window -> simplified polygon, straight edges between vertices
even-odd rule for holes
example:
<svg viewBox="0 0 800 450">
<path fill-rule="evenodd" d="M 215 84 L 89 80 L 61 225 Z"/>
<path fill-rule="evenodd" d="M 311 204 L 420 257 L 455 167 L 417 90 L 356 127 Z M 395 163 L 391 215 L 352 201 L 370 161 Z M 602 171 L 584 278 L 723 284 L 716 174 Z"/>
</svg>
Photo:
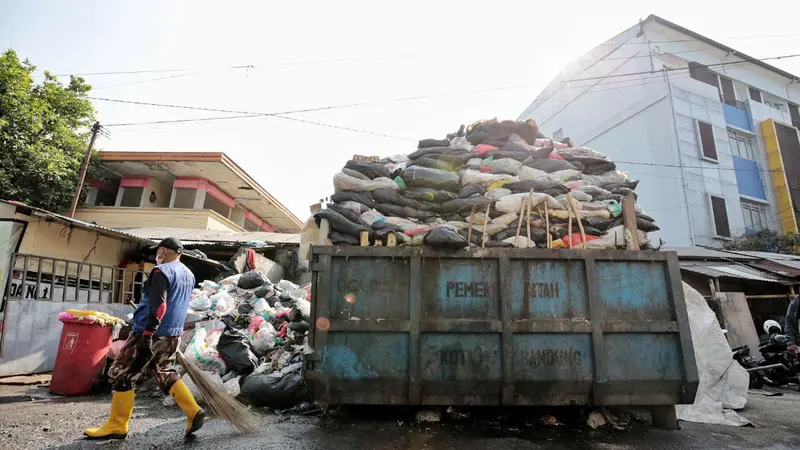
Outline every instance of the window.
<svg viewBox="0 0 800 450">
<path fill-rule="evenodd" d="M 215 198 L 211 195 L 207 193 L 205 198 L 204 207 L 203 209 L 210 209 L 218 213 L 224 217 L 228 219 L 230 212 L 230 208 L 219 200 Z"/>
<path fill-rule="evenodd" d="M 196 189 L 174 188 L 174 195 L 173 208 L 184 209 L 193 209 L 196 195 Z"/>
<path fill-rule="evenodd" d="M 690 62 L 689 65 L 690 77 L 715 87 L 715 88 L 719 88 L 717 75 L 709 70 L 706 66 L 696 62 Z"/>
<path fill-rule="evenodd" d="M 246 220 L 243 227 L 246 231 L 254 232 L 259 231 L 261 231 L 260 227 L 252 222 L 248 220 Z"/>
<path fill-rule="evenodd" d="M 751 87 L 749 89 L 749 95 L 751 100 L 761 103 L 762 101 L 761 92 L 758 90 Z"/>
<path fill-rule="evenodd" d="M 103 189 L 98 189 L 95 200 L 94 206 L 114 206 L 116 201 L 116 193 L 110 192 Z"/>
<path fill-rule="evenodd" d="M 720 197 L 711 196 L 712 211 L 716 235 L 722 237 L 731 237 L 729 222 L 727 212 L 725 199 Z"/>
<path fill-rule="evenodd" d="M 728 136 L 731 149 L 731 154 L 752 160 L 756 160 L 753 148 L 753 140 L 751 136 L 744 133 L 736 132 L 728 129 Z"/>
<path fill-rule="evenodd" d="M 792 123 L 794 126 L 800 128 L 800 109 L 798 105 L 792 104 L 791 103 L 788 105 Z"/>
<path fill-rule="evenodd" d="M 144 192 L 144 188 L 140 187 L 124 187 L 121 201 L 120 206 L 123 207 L 140 207 L 141 205 L 142 196 Z"/>
<path fill-rule="evenodd" d="M 742 209 L 746 232 L 752 232 L 762 230 L 767 228 L 767 217 L 765 205 L 745 200 L 741 200 Z"/>
<path fill-rule="evenodd" d="M 727 78 L 719 77 L 722 93 L 722 102 L 732 106 L 737 106 L 737 105 L 733 81 Z"/>
<path fill-rule="evenodd" d="M 715 161 L 718 160 L 712 124 L 697 120 L 702 152 L 704 157 Z"/>
</svg>

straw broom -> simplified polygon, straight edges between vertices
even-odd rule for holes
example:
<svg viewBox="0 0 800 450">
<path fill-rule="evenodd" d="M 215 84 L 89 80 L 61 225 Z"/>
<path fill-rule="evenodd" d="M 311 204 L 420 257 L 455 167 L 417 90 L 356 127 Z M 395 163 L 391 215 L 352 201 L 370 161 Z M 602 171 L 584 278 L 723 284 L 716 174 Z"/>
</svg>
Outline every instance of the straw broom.
<svg viewBox="0 0 800 450">
<path fill-rule="evenodd" d="M 228 422 L 243 433 L 257 433 L 261 428 L 261 422 L 258 415 L 229 395 L 225 390 L 223 386 L 213 383 L 197 365 L 187 359 L 183 353 L 178 350 L 177 360 L 198 388 L 215 416 Z"/>
</svg>

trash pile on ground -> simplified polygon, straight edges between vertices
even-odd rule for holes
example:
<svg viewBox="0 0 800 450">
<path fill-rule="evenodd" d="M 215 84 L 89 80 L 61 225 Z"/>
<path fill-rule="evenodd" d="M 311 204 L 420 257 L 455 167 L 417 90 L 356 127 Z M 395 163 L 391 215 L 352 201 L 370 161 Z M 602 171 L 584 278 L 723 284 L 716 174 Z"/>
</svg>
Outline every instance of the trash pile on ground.
<svg viewBox="0 0 800 450">
<path fill-rule="evenodd" d="M 281 409 L 290 408 L 305 399 L 305 388 L 301 373 L 305 355 L 311 352 L 307 337 L 309 328 L 311 284 L 301 287 L 283 279 L 275 285 L 259 271 L 251 271 L 232 276 L 217 283 L 207 280 L 200 283 L 200 288 L 193 291 L 186 322 L 195 324 L 181 336 L 181 349 L 188 359 L 207 372 L 233 396 L 241 396 L 255 406 Z M 183 379 L 191 389 L 190 378 L 184 374 Z"/>
<path fill-rule="evenodd" d="M 396 155 L 386 158 L 360 158 L 348 161 L 333 179 L 335 191 L 326 207 L 315 214 L 316 221 L 327 220 L 331 230 L 329 238 L 334 245 L 360 245 L 362 232 L 368 232 L 370 240 L 387 244 L 391 235 L 398 245 L 425 245 L 436 248 L 459 249 L 472 245 L 483 247 L 614 248 L 625 247 L 627 239 L 621 213 L 623 197 L 635 199 L 638 181 L 631 180 L 605 155 L 586 147 L 576 147 L 569 138 L 559 141 L 543 136 L 534 121 L 492 120 L 474 122 L 443 139 L 426 139 L 419 141 L 417 150 L 409 155 Z M 639 206 L 635 205 L 640 247 L 648 247 L 647 233 L 659 229 Z"/>
</svg>

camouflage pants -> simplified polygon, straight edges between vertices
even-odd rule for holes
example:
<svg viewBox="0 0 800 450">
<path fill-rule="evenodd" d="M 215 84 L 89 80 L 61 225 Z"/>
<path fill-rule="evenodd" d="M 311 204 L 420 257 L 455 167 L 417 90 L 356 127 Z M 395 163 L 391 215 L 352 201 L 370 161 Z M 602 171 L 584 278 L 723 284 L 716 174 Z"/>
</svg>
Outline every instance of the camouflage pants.
<svg viewBox="0 0 800 450">
<path fill-rule="evenodd" d="M 138 347 L 143 336 L 131 333 L 125 342 L 116 359 L 109 369 L 108 375 L 112 382 L 114 391 L 126 391 L 132 389 L 134 384 L 141 380 L 148 370 L 152 374 L 162 391 L 167 395 L 173 384 L 180 380 L 174 368 L 180 336 L 162 337 L 153 336 L 151 346 L 147 349 Z"/>
</svg>

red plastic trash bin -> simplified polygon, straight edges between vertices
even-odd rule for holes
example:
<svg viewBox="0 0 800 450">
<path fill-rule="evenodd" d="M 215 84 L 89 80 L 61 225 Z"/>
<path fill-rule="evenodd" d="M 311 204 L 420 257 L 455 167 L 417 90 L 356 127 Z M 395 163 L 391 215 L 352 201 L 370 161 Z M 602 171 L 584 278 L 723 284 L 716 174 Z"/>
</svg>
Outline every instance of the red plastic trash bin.
<svg viewBox="0 0 800 450">
<path fill-rule="evenodd" d="M 75 318 L 59 318 L 63 323 L 62 331 L 51 381 L 49 392 L 58 395 L 83 395 L 91 392 L 103 371 L 107 355 L 112 338 L 112 326 L 89 322 Z"/>
</svg>

